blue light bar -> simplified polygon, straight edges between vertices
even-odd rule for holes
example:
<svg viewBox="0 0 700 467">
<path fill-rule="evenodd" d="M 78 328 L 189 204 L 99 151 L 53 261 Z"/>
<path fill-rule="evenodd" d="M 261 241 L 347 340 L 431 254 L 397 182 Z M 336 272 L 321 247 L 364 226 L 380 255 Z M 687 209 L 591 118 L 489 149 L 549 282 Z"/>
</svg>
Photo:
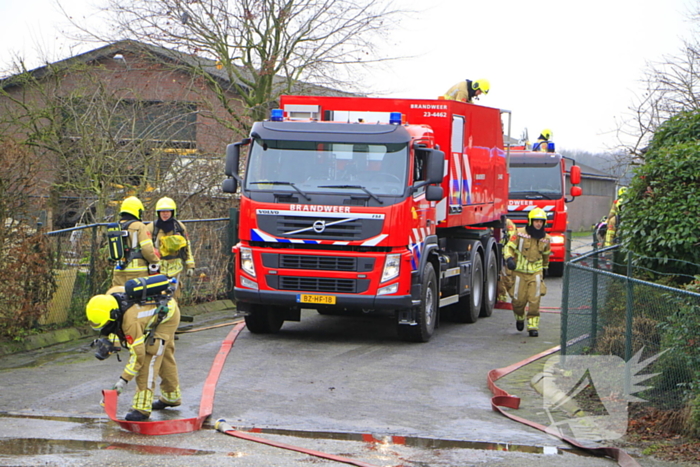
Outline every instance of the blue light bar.
<svg viewBox="0 0 700 467">
<path fill-rule="evenodd" d="M 271 121 L 283 121 L 284 116 L 284 112 L 283 109 L 272 109 L 271 112 Z"/>
<path fill-rule="evenodd" d="M 402 114 L 399 112 L 391 112 L 390 115 L 389 123 L 392 124 L 400 125 L 402 122 Z"/>
</svg>

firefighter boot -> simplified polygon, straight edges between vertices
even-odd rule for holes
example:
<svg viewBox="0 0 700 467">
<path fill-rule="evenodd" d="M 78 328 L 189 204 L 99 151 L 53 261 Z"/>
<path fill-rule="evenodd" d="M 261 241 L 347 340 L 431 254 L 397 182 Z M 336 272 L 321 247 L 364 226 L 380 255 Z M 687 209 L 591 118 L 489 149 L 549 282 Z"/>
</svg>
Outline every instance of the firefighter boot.
<svg viewBox="0 0 700 467">
<path fill-rule="evenodd" d="M 535 317 L 532 317 L 527 319 L 527 323 L 528 331 L 530 337 L 538 337 L 539 320 L 540 320 L 539 316 Z"/>
<path fill-rule="evenodd" d="M 132 409 L 131 411 L 126 414 L 125 419 L 126 421 L 139 422 L 146 421 L 149 419 L 150 415 L 149 413 L 145 413 L 135 409 Z"/>
<path fill-rule="evenodd" d="M 523 331 L 524 329 L 525 317 L 526 316 L 522 315 L 515 314 L 516 322 L 516 329 L 519 331 Z"/>
<path fill-rule="evenodd" d="M 153 402 L 152 405 L 152 410 L 162 410 L 169 407 L 175 407 L 180 406 L 181 402 L 174 403 L 170 403 L 163 401 L 159 399 L 159 400 Z"/>
</svg>

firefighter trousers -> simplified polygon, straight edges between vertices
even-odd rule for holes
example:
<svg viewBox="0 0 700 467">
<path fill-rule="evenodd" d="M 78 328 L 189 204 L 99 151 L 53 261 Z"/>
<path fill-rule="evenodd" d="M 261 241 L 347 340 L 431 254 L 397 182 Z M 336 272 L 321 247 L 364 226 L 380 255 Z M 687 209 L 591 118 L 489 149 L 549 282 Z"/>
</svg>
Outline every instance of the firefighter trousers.
<svg viewBox="0 0 700 467">
<path fill-rule="evenodd" d="M 524 318 L 527 305 L 527 318 L 540 317 L 540 298 L 546 294 L 546 287 L 544 283 L 542 271 L 535 273 L 525 273 L 514 271 L 513 278 L 513 310 L 516 315 Z"/>
<path fill-rule="evenodd" d="M 180 405 L 180 390 L 178 373 L 174 355 L 174 339 L 167 341 L 156 338 L 152 344 L 146 343 L 146 356 L 143 367 L 139 371 L 136 377 L 137 390 L 132 403 L 132 408 L 148 415 L 152 410 L 153 395 L 156 387 L 158 376 L 161 380 L 161 399 L 170 405 Z"/>
</svg>

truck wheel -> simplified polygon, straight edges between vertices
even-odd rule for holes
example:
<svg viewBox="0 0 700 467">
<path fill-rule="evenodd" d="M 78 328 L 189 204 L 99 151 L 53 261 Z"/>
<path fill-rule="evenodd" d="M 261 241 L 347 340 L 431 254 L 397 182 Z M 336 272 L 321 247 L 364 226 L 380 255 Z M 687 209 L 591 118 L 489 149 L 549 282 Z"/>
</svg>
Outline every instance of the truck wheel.
<svg viewBox="0 0 700 467">
<path fill-rule="evenodd" d="M 548 276 L 553 277 L 562 277 L 564 269 L 564 263 L 562 262 L 557 262 L 555 263 L 550 263 L 548 269 Z"/>
<path fill-rule="evenodd" d="M 460 297 L 459 302 L 452 306 L 453 310 L 452 315 L 457 322 L 464 323 L 473 323 L 477 321 L 481 311 L 484 288 L 484 275 L 481 256 L 480 254 L 475 254 L 472 266 L 472 272 L 470 288 L 470 294 Z"/>
<path fill-rule="evenodd" d="M 402 340 L 414 342 L 428 342 L 434 331 L 438 314 L 438 289 L 436 276 L 432 264 L 428 263 L 425 268 L 423 276 L 421 295 L 421 302 L 417 309 L 416 325 L 397 324 L 397 328 L 399 336 Z"/>
<path fill-rule="evenodd" d="M 273 334 L 279 331 L 284 321 L 279 313 L 272 307 L 264 307 L 261 305 L 252 305 L 245 318 L 246 325 L 250 332 L 257 334 Z"/>
<path fill-rule="evenodd" d="M 485 261 L 486 268 L 485 273 L 484 291 L 481 309 L 479 317 L 491 317 L 497 297 L 497 285 L 498 277 L 497 256 L 494 249 L 489 249 L 487 253 L 487 257 Z"/>
</svg>

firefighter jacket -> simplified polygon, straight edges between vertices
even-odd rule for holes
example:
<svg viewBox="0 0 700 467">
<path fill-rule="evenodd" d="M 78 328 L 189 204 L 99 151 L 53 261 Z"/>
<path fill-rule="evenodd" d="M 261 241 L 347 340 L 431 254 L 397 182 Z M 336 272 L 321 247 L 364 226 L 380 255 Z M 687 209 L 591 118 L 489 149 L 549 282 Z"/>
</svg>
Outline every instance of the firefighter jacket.
<svg viewBox="0 0 700 467">
<path fill-rule="evenodd" d="M 616 232 L 619 220 L 620 206 L 620 199 L 618 199 L 613 202 L 611 209 L 609 213 L 606 221 L 607 227 L 606 235 L 604 245 L 605 247 L 612 246 L 615 242 Z"/>
<path fill-rule="evenodd" d="M 551 237 L 547 234 L 541 239 L 535 239 L 528 234 L 525 227 L 517 229 L 515 233 L 510 238 L 504 250 L 504 258 L 507 259 L 513 257 L 516 261 L 516 267 L 515 272 L 530 274 L 540 273 L 549 266 L 549 257 L 551 253 Z"/>
<path fill-rule="evenodd" d="M 151 232 L 147 225 L 137 220 L 130 223 L 126 229 L 128 236 L 124 237 L 125 247 L 131 250 L 127 263 L 121 269 L 119 266 L 115 267 L 115 280 L 113 281 L 113 285 L 124 285 L 127 279 L 149 276 L 148 266 L 150 264 L 157 264 L 159 261 L 158 255 L 154 247 L 151 236 Z M 127 220 L 120 220 L 120 224 L 125 224 Z M 116 276 L 120 276 L 118 281 Z"/>
<path fill-rule="evenodd" d="M 150 302 L 143 304 L 134 304 L 123 314 L 121 326 L 130 354 L 128 361 L 120 376 L 127 381 L 134 379 L 142 369 L 148 371 L 143 365 L 150 360 L 147 355 L 146 347 L 150 338 L 160 339 L 167 343 L 174 342 L 174 336 L 180 321 L 180 312 L 176 301 L 172 299 L 168 302 L 165 310 L 160 310 L 164 313 L 160 317 L 158 303 Z M 113 287 L 108 290 L 108 294 L 125 291 L 123 287 Z"/>
<path fill-rule="evenodd" d="M 453 86 L 445 93 L 444 98 L 448 100 L 454 100 L 471 103 L 472 99 L 470 95 L 469 88 L 471 85 L 472 81 L 468 80 L 463 80 Z"/>
<path fill-rule="evenodd" d="M 160 252 L 160 273 L 172 277 L 176 277 L 185 269 L 191 269 L 195 268 L 195 262 L 187 232 L 184 224 L 174 218 L 174 230 L 166 232 L 157 228 L 155 222 L 148 225 L 148 229 L 152 236 L 155 231 L 155 236 L 153 239 L 155 247 Z"/>
</svg>

